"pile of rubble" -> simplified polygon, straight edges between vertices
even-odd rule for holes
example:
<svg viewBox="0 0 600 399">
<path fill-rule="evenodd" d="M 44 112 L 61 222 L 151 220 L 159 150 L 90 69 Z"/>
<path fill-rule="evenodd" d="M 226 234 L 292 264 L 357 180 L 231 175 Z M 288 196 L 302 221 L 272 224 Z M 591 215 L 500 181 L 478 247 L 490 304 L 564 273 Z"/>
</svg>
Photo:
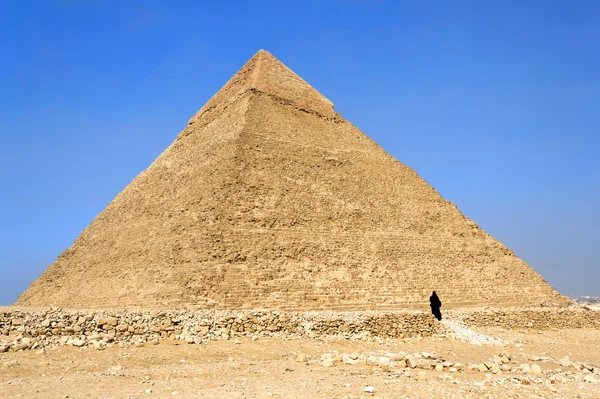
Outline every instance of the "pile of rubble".
<svg viewBox="0 0 600 399">
<path fill-rule="evenodd" d="M 507 343 L 498 337 L 493 337 L 479 333 L 469 327 L 464 323 L 458 320 L 446 318 L 444 318 L 441 322 L 445 329 L 446 334 L 452 338 L 465 341 L 478 346 L 487 345 L 502 345 Z"/>
</svg>

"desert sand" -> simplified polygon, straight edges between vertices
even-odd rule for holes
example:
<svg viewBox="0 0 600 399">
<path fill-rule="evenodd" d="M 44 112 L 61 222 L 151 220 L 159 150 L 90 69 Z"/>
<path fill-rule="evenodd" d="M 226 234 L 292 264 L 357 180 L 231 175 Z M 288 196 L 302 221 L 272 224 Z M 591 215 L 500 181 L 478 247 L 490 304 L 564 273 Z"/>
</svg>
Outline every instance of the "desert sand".
<svg viewBox="0 0 600 399">
<path fill-rule="evenodd" d="M 477 332 L 502 339 L 505 343 L 477 345 L 447 337 L 360 340 L 312 339 L 240 338 L 207 342 L 200 345 L 189 345 L 180 341 L 162 341 L 156 345 L 117 345 L 101 349 L 64 346 L 0 354 L 0 398 L 266 398 L 478 398 L 483 397 L 506 398 L 600 398 L 600 345 L 600 331 L 593 329 L 549 330 L 545 331 L 486 328 Z M 391 365 L 353 363 L 352 357 L 359 355 L 393 358 L 424 353 L 439 358 L 431 363 L 450 362 L 443 370 L 424 369 L 422 364 L 413 369 L 400 363 Z M 511 371 L 490 369 L 485 371 L 469 369 L 496 361 Z M 502 356 L 511 360 L 503 364 Z"/>
</svg>

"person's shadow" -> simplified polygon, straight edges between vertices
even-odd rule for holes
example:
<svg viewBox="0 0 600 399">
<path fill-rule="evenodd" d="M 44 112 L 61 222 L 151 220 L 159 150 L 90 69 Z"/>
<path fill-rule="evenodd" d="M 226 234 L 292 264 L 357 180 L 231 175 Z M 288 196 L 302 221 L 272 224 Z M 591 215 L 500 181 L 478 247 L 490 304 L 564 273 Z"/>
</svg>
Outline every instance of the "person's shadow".
<svg viewBox="0 0 600 399">
<path fill-rule="evenodd" d="M 436 318 L 439 322 L 442 318 L 441 311 L 440 309 L 442 305 L 442 303 L 437 295 L 435 291 L 434 290 L 430 298 L 430 304 L 432 312 L 432 313 Z"/>
</svg>

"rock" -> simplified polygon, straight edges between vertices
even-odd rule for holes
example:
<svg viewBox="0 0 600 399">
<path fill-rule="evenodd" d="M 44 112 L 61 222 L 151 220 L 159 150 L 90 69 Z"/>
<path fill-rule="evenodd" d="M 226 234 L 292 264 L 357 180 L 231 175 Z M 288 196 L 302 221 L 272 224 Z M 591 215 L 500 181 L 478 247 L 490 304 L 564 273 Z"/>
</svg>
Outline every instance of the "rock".
<svg viewBox="0 0 600 399">
<path fill-rule="evenodd" d="M 8 351 L 8 346 L 2 345 L 0 345 L 0 353 L 4 353 Z"/>
<path fill-rule="evenodd" d="M 531 372 L 535 375 L 540 375 L 542 374 L 542 370 L 540 366 L 536 364 L 533 364 L 531 367 Z"/>
<path fill-rule="evenodd" d="M 116 318 L 114 317 L 109 317 L 106 321 L 106 323 L 104 323 L 114 327 L 115 326 L 117 326 L 118 322 Z"/>
<path fill-rule="evenodd" d="M 474 372 L 478 372 L 479 370 L 479 365 L 477 364 L 470 364 L 467 366 L 467 370 Z"/>
<path fill-rule="evenodd" d="M 390 358 L 385 356 L 380 356 L 378 359 L 378 365 L 381 367 L 389 367 L 391 362 Z"/>
<path fill-rule="evenodd" d="M 454 364 L 453 367 L 454 368 L 459 371 L 462 370 L 464 370 L 465 367 L 464 364 L 458 362 Z"/>
<path fill-rule="evenodd" d="M 531 371 L 531 367 L 527 364 L 521 364 L 520 366 L 520 370 L 525 373 L 530 373 Z"/>
<path fill-rule="evenodd" d="M 417 368 L 427 370 L 434 368 L 434 364 L 429 361 L 424 359 L 419 359 L 417 362 Z"/>
<path fill-rule="evenodd" d="M 571 366 L 571 362 L 568 356 L 565 356 L 565 357 L 559 360 L 559 362 L 560 366 L 565 367 L 569 367 Z"/>
<path fill-rule="evenodd" d="M 332 358 L 327 358 L 322 361 L 322 365 L 325 367 L 334 367 L 335 365 L 335 360 Z"/>
<path fill-rule="evenodd" d="M 410 357 L 406 359 L 406 364 L 409 368 L 414 369 L 417 367 L 417 362 L 414 358 Z"/>
<path fill-rule="evenodd" d="M 304 353 L 299 353 L 296 358 L 296 361 L 299 362 L 307 362 L 308 360 L 308 355 Z"/>
<path fill-rule="evenodd" d="M 484 364 L 479 364 L 478 367 L 478 371 L 483 372 L 484 372 L 488 371 L 488 367 Z"/>
<path fill-rule="evenodd" d="M 346 353 L 342 355 L 342 362 L 346 364 L 354 365 L 359 363 L 358 356 L 356 358 L 352 358 L 352 356 Z"/>
<path fill-rule="evenodd" d="M 22 342 L 18 344 L 13 346 L 13 350 L 16 351 L 24 350 L 29 349 L 30 345 L 30 344 L 26 342 Z"/>
<path fill-rule="evenodd" d="M 4 363 L 4 367 L 11 368 L 19 366 L 19 362 L 16 360 L 11 360 Z"/>
<path fill-rule="evenodd" d="M 372 386 L 368 386 L 363 389 L 364 392 L 371 393 L 371 395 L 374 391 L 374 387 Z"/>
<path fill-rule="evenodd" d="M 376 356 L 369 356 L 366 361 L 366 364 L 369 365 L 378 365 L 379 361 L 378 357 Z"/>
<path fill-rule="evenodd" d="M 501 370 L 498 364 L 493 364 L 490 370 L 493 374 L 497 374 Z"/>
<path fill-rule="evenodd" d="M 444 370 L 444 366 L 442 364 L 439 364 L 435 365 L 435 370 L 439 372 L 443 371 Z"/>
</svg>

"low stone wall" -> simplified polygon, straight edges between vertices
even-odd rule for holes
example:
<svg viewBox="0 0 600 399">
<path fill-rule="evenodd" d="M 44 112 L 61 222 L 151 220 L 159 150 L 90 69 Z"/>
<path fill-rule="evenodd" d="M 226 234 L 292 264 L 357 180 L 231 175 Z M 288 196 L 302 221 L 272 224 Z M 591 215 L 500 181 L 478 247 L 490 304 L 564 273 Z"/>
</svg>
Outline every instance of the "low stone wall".
<svg viewBox="0 0 600 399">
<path fill-rule="evenodd" d="M 318 338 L 334 336 L 344 339 L 399 338 L 445 334 L 444 326 L 436 321 L 429 312 L 289 312 L 261 311 L 195 311 L 177 310 L 76 311 L 57 308 L 46 310 L 30 310 L 7 308 L 0 311 L 0 352 L 37 349 L 55 345 L 66 345 L 101 348 L 118 344 L 156 344 L 163 339 L 179 340 L 198 344 L 206 341 L 239 337 Z M 538 308 L 532 309 L 452 311 L 447 312 L 447 317 L 462 320 L 468 325 L 475 327 L 532 328 L 536 329 L 559 328 L 600 328 L 600 312 L 579 308 L 559 309 Z"/>
<path fill-rule="evenodd" d="M 584 307 L 577 308 L 544 308 L 495 310 L 497 309 L 490 309 L 466 313 L 459 317 L 468 325 L 474 327 L 499 327 L 509 329 L 531 329 L 544 330 L 557 328 L 562 329 L 570 328 L 575 329 L 583 328 L 600 329 L 600 311 L 591 310 Z"/>
<path fill-rule="evenodd" d="M 0 351 L 43 348 L 47 346 L 65 344 L 77 346 L 105 347 L 117 343 L 157 343 L 162 339 L 183 340 L 189 343 L 201 343 L 208 340 L 227 339 L 240 336 L 294 338 L 314 338 L 334 335 L 348 339 L 359 339 L 365 337 L 391 337 L 430 336 L 441 331 L 438 322 L 427 312 L 377 313 L 332 313 L 318 312 L 292 313 L 265 311 L 71 311 L 56 308 L 48 311 L 30 311 L 12 310 L 0 311 Z"/>
</svg>

